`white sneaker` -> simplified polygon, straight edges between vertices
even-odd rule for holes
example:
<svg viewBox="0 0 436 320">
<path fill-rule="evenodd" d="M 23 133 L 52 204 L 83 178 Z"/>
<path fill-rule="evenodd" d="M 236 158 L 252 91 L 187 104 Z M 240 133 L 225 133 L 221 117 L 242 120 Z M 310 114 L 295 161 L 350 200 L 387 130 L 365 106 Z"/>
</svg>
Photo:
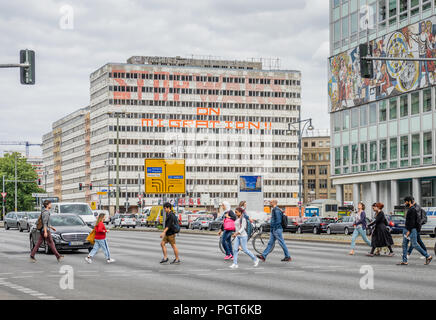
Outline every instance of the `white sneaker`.
<svg viewBox="0 0 436 320">
<path fill-rule="evenodd" d="M 112 263 L 116 261 L 115 259 L 111 259 L 107 260 L 107 262 L 108 264 Z"/>
<path fill-rule="evenodd" d="M 422 260 L 426 259 L 426 257 L 422 256 L 419 258 Z"/>
<path fill-rule="evenodd" d="M 409 260 L 410 256 L 411 255 L 407 255 L 407 259 Z"/>
<path fill-rule="evenodd" d="M 257 267 L 259 264 L 259 260 L 258 257 L 254 263 L 254 267 Z"/>
<path fill-rule="evenodd" d="M 92 263 L 92 259 L 88 257 L 85 257 L 85 261 L 89 264 L 91 264 Z"/>
<path fill-rule="evenodd" d="M 238 269 L 238 265 L 237 264 L 233 264 L 229 267 L 232 269 Z"/>
</svg>

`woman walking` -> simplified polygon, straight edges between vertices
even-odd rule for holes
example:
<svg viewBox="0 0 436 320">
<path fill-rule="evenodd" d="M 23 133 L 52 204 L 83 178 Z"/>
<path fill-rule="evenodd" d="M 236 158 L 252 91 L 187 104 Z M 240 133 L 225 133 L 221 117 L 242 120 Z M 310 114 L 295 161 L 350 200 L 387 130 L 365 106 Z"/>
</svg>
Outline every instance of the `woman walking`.
<svg viewBox="0 0 436 320">
<path fill-rule="evenodd" d="M 234 247 L 233 249 L 234 253 L 233 264 L 229 267 L 233 269 L 238 269 L 238 256 L 239 251 L 238 249 L 240 245 L 242 247 L 242 251 L 248 255 L 252 259 L 254 263 L 254 267 L 257 267 L 259 263 L 259 259 L 257 258 L 248 250 L 247 245 L 248 235 L 246 230 L 247 226 L 247 221 L 244 215 L 244 209 L 240 207 L 236 209 L 236 216 L 237 218 L 235 222 L 235 232 L 231 237 L 235 238 L 234 243 Z"/>
<path fill-rule="evenodd" d="M 224 259 L 229 260 L 233 258 L 233 252 L 232 248 L 231 237 L 235 230 L 235 225 L 236 215 L 231 209 L 230 203 L 225 200 L 222 204 L 224 212 L 223 217 L 223 223 L 219 232 L 218 235 L 222 235 L 222 244 L 226 255 Z"/>
<path fill-rule="evenodd" d="M 395 255 L 392 249 L 392 245 L 394 244 L 392 237 L 387 227 L 388 223 L 384 213 L 382 210 L 384 208 L 384 204 L 380 203 L 373 204 L 373 209 L 376 215 L 374 221 L 367 226 L 374 226 L 374 230 L 372 234 L 371 243 L 371 252 L 367 256 L 373 257 L 375 252 L 376 248 L 388 247 L 389 251 L 388 257 L 391 257 Z"/>
<path fill-rule="evenodd" d="M 112 263 L 116 261 L 113 259 L 111 259 L 109 250 L 106 238 L 106 233 L 110 232 L 105 228 L 104 222 L 105 216 L 104 212 L 103 214 L 102 212 L 98 217 L 96 222 L 95 225 L 95 242 L 92 250 L 89 254 L 85 259 L 86 262 L 91 263 L 92 263 L 92 258 L 96 255 L 100 248 L 102 249 L 105 255 L 107 262 L 108 263 Z"/>
<path fill-rule="evenodd" d="M 365 206 L 363 202 L 359 202 L 358 207 L 358 211 L 355 218 L 354 227 L 354 231 L 352 236 L 350 256 L 355 254 L 354 248 L 355 250 L 355 243 L 358 236 L 360 235 L 365 242 L 369 246 L 371 247 L 371 243 L 366 234 L 367 223 L 366 219 Z"/>
</svg>

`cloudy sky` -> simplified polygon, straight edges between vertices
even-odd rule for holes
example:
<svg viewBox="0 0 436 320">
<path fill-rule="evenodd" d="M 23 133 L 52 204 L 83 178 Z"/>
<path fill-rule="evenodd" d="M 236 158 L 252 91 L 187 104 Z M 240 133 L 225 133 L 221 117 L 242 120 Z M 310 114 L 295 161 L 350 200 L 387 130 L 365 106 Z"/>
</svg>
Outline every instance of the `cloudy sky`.
<svg viewBox="0 0 436 320">
<path fill-rule="evenodd" d="M 280 58 L 282 69 L 302 70 L 303 116 L 314 118 L 314 125 L 321 130 L 329 127 L 327 107 L 327 58 L 329 54 L 328 0 L 145 0 L 81 0 L 67 1 L 45 0 L 34 1 L 16 0 L 0 2 L 0 63 L 18 63 L 19 50 L 26 48 L 35 50 L 37 55 L 36 86 L 20 86 L 18 69 L 0 69 L 0 108 L 1 112 L 0 141 L 28 141 L 40 143 L 43 135 L 51 130 L 51 123 L 65 115 L 89 104 L 89 74 L 108 62 L 125 62 L 128 57 L 135 55 L 183 56 L 204 55 L 231 59 L 264 58 Z M 65 15 L 70 7 L 73 14 L 73 25 L 66 25 Z M 0 150 L 24 150 L 24 148 L 0 146 Z M 40 154 L 35 147 L 33 154 Z"/>
</svg>

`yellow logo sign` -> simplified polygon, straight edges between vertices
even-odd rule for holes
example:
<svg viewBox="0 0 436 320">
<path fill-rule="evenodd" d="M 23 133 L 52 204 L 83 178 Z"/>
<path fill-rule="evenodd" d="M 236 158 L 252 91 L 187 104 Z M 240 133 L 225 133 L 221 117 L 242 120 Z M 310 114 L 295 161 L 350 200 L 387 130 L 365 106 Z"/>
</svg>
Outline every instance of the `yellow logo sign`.
<svg viewBox="0 0 436 320">
<path fill-rule="evenodd" d="M 186 192 L 185 182 L 186 178 L 185 169 L 185 160 L 176 160 L 154 159 L 145 159 L 145 194 L 185 194 Z"/>
</svg>

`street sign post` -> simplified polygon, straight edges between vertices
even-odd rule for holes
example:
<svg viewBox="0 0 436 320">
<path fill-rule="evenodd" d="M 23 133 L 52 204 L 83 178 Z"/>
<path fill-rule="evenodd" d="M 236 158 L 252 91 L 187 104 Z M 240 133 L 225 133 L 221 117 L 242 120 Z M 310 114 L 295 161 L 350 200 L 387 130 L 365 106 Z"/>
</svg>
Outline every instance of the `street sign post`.
<svg viewBox="0 0 436 320">
<path fill-rule="evenodd" d="M 186 189 L 185 160 L 148 159 L 147 159 L 145 161 L 145 194 L 186 194 Z"/>
<path fill-rule="evenodd" d="M 3 199 L 6 198 L 7 194 L 6 192 L 2 192 L 1 195 Z"/>
</svg>

